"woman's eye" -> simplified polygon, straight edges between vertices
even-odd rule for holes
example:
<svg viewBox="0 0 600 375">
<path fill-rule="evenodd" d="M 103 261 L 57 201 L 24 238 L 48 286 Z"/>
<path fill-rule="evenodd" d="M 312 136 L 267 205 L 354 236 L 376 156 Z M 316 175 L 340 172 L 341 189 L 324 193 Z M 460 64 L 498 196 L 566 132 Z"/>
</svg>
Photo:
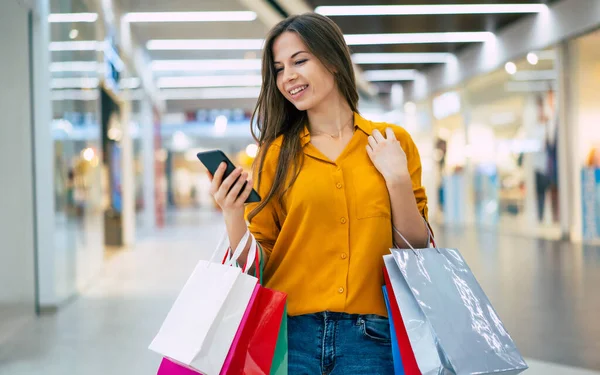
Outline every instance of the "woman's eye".
<svg viewBox="0 0 600 375">
<path fill-rule="evenodd" d="M 284 70 L 281 68 L 275 68 L 275 73 L 277 74 L 281 72 L 282 71 Z"/>
<path fill-rule="evenodd" d="M 296 65 L 300 65 L 306 62 L 308 60 L 306 59 L 302 59 L 304 60 L 300 60 L 296 62 Z"/>
</svg>

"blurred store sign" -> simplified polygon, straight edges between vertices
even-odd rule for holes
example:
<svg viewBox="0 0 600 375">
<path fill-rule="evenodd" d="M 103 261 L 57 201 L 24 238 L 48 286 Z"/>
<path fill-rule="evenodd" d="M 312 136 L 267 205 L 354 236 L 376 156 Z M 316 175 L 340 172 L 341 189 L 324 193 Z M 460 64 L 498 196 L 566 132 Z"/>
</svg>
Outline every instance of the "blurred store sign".
<svg viewBox="0 0 600 375">
<path fill-rule="evenodd" d="M 435 118 L 439 120 L 443 119 L 447 117 L 460 112 L 461 108 L 461 102 L 459 93 L 454 91 L 450 91 L 445 93 L 438 96 L 433 99 L 433 113 Z"/>
<path fill-rule="evenodd" d="M 596 241 L 600 240 L 600 169 L 592 168 L 587 168 L 582 170 L 581 178 L 582 180 L 582 209 L 583 237 L 585 241 Z"/>
</svg>

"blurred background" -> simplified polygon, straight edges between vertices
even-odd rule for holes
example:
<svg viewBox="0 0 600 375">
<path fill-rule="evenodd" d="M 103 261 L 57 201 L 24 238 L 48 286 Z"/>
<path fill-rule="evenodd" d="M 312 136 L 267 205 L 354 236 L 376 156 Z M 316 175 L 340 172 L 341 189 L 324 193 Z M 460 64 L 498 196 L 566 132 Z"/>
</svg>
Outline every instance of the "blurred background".
<svg viewBox="0 0 600 375">
<path fill-rule="evenodd" d="M 593 374 L 574 367 L 600 371 L 600 325 L 597 321 L 600 298 L 594 288 L 600 284 L 600 1 L 596 0 L 406 0 L 169 0 L 2 0 L 0 7 L 0 45 L 3 51 L 0 79 L 0 373 L 13 375 L 35 373 L 127 374 L 152 372 L 157 359 L 145 350 L 197 256 L 210 251 L 223 222 L 210 194 L 208 173 L 194 155 L 202 150 L 221 149 L 237 164 L 249 170 L 258 150 L 250 132 L 250 119 L 260 90 L 262 41 L 270 28 L 289 15 L 313 11 L 331 17 L 341 28 L 350 47 L 360 94 L 359 111 L 368 119 L 401 125 L 410 132 L 420 151 L 431 220 L 442 239 L 452 247 L 460 245 L 527 356 L 539 360 L 537 374 Z M 122 318 L 120 331 L 137 324 L 145 313 L 152 315 L 145 330 L 120 339 L 119 350 L 103 352 L 111 341 L 99 332 Z M 85 304 L 91 293 L 110 312 L 93 333 L 82 334 L 98 306 Z M 155 291 L 147 285 L 172 285 L 162 300 L 146 305 L 142 295 Z M 93 360 L 80 353 L 94 340 L 100 340 Z M 135 354 L 150 370 L 141 371 L 123 358 Z M 530 299 L 528 304 L 515 295 L 521 287 Z M 134 292 L 121 290 L 130 282 L 141 287 Z M 128 318 L 121 308 L 126 305 L 137 312 Z M 107 301 L 113 291 L 123 299 Z M 63 353 L 71 360 L 57 361 Z M 169 263 L 169 273 L 160 267 Z"/>
</svg>

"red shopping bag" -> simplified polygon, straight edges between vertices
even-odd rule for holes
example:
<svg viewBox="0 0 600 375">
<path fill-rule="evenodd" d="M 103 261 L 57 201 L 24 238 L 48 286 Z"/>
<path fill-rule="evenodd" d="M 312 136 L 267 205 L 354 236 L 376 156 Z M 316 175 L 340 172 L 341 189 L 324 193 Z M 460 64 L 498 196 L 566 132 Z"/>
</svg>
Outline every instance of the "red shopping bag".
<svg viewBox="0 0 600 375">
<path fill-rule="evenodd" d="M 269 375 L 274 357 L 276 347 L 286 303 L 286 294 L 259 286 L 257 294 L 250 308 L 248 318 L 244 325 L 240 327 L 241 331 L 237 343 L 231 349 L 220 375 L 240 375 L 244 374 Z"/>
<path fill-rule="evenodd" d="M 396 298 L 392 289 L 387 269 L 383 267 L 386 288 L 390 303 L 390 310 L 391 308 L 393 322 L 403 367 L 406 375 L 421 375 L 421 372 L 418 366 L 407 332 Z"/>
</svg>

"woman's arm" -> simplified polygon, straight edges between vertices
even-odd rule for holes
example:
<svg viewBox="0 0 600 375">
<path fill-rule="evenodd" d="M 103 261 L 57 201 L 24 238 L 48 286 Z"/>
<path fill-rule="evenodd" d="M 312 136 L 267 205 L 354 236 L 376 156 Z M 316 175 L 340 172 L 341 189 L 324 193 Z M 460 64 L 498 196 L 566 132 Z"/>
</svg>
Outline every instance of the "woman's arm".
<svg viewBox="0 0 600 375">
<path fill-rule="evenodd" d="M 225 221 L 231 249 L 236 249 L 248 229 L 244 216 L 245 210 L 244 203 L 250 194 L 253 186 L 252 180 L 248 178 L 248 174 L 242 171 L 242 168 L 236 168 L 227 178 L 223 179 L 226 168 L 226 164 L 222 163 L 217 170 L 212 178 L 211 193 L 219 206 L 221 207 Z M 251 243 L 249 240 L 239 258 L 245 263 Z M 248 185 L 242 190 L 244 183 Z"/>
<path fill-rule="evenodd" d="M 428 246 L 429 235 L 425 220 L 426 216 L 426 204 L 427 200 L 424 189 L 421 185 L 421 163 L 417 148 L 407 132 L 401 128 L 395 127 L 397 134 L 389 127 L 385 129 L 386 137 L 383 136 L 379 130 L 374 130 L 369 139 L 369 144 L 366 151 L 376 167 L 385 179 L 390 199 L 392 214 L 392 226 L 403 235 L 413 248 L 422 248 Z M 409 247 L 399 234 L 394 230 L 394 240 L 398 245 Z"/>
<path fill-rule="evenodd" d="M 278 154 L 278 148 L 272 146 L 265 156 L 265 161 L 261 175 L 260 187 L 252 182 L 258 180 L 257 166 L 253 169 L 254 178 L 248 178 L 247 174 L 238 169 L 221 184 L 222 172 L 218 170 L 215 175 L 211 192 L 222 209 L 231 248 L 235 249 L 243 238 L 248 230 L 259 244 L 258 249 L 259 257 L 254 264 L 259 264 L 261 259 L 265 265 L 270 256 L 279 232 L 278 218 L 273 202 L 269 202 L 261 211 L 257 213 L 247 226 L 246 218 L 260 203 L 244 204 L 253 186 L 262 198 L 266 197 L 272 185 Z M 240 256 L 238 263 L 244 266 L 250 251 L 257 251 L 257 249 L 251 249 L 252 240 L 248 241 Z M 247 179 L 248 183 L 242 194 L 238 196 L 241 186 Z M 231 187 L 237 176 L 241 176 L 238 182 Z M 254 265 L 248 272 L 252 274 L 255 270 Z"/>
<path fill-rule="evenodd" d="M 405 176 L 401 176 L 396 179 L 386 182 L 390 198 L 392 213 L 392 223 L 395 229 L 402 234 L 409 243 L 408 245 L 395 230 L 394 232 L 394 242 L 402 246 L 410 247 L 409 244 L 415 248 L 424 248 L 428 246 L 429 235 L 427 225 L 418 208 L 413 189 L 412 181 L 408 174 Z"/>
</svg>

